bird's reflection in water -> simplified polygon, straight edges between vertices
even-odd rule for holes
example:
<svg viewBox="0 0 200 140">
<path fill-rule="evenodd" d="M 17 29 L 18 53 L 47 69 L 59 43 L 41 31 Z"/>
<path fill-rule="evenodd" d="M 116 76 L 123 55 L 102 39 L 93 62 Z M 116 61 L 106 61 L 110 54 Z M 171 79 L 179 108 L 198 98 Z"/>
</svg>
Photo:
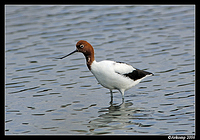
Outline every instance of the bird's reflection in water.
<svg viewBox="0 0 200 140">
<path fill-rule="evenodd" d="M 126 102 L 128 103 L 122 102 L 121 104 L 117 105 L 116 103 L 110 102 L 110 106 L 109 107 L 101 108 L 102 109 L 98 112 L 102 112 L 101 111 L 106 109 L 108 112 L 113 112 L 122 110 L 128 107 L 128 106 L 132 106 L 134 104 L 131 102 Z"/>
<path fill-rule="evenodd" d="M 100 115 L 95 119 L 89 121 L 89 123 L 88 127 L 91 128 L 88 130 L 94 134 L 108 134 L 112 132 L 107 130 L 112 129 L 120 129 L 122 127 L 123 123 L 129 122 L 128 116 L 130 112 L 133 108 L 130 110 L 128 107 L 132 106 L 134 104 L 131 102 L 124 102 L 118 105 L 114 104 L 110 104 L 110 106 L 101 108 L 98 112 Z"/>
<path fill-rule="evenodd" d="M 87 125 L 89 127 L 89 131 L 93 134 L 108 134 L 113 133 L 113 131 L 123 130 L 124 131 L 136 131 L 133 129 L 140 127 L 150 127 L 153 125 L 146 125 L 146 121 L 154 119 L 152 117 L 153 110 L 149 110 L 143 107 L 134 107 L 132 102 L 130 101 L 125 101 L 127 102 L 122 102 L 122 103 L 118 105 L 116 104 L 110 104 L 110 106 L 101 108 L 98 112 L 100 115 L 96 118 L 92 120 L 91 119 Z"/>
</svg>

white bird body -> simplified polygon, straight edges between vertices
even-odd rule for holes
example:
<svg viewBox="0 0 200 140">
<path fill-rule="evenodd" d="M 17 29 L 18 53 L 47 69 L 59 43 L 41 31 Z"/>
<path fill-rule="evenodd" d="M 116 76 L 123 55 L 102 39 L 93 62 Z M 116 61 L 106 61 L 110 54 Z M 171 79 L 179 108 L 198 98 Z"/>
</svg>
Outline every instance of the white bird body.
<svg viewBox="0 0 200 140">
<path fill-rule="evenodd" d="M 122 95 L 123 96 L 124 96 L 124 92 L 137 84 L 143 79 L 148 76 L 150 76 L 151 75 L 147 75 L 142 78 L 135 80 L 132 79 L 124 75 L 125 74 L 133 72 L 133 71 L 137 69 L 134 68 L 130 65 L 124 63 L 112 61 L 106 60 L 98 62 L 94 61 L 93 62 L 91 66 L 91 71 L 97 80 L 102 86 L 111 90 L 116 89 L 120 91 Z"/>
</svg>

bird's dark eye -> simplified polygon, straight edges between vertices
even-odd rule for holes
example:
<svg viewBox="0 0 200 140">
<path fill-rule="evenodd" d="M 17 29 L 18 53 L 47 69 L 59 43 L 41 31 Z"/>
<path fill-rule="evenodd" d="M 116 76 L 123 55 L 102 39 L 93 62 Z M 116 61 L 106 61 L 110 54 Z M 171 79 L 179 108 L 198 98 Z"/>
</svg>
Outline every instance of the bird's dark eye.
<svg viewBox="0 0 200 140">
<path fill-rule="evenodd" d="M 81 43 L 80 48 L 83 48 L 85 46 L 82 44 Z"/>
</svg>

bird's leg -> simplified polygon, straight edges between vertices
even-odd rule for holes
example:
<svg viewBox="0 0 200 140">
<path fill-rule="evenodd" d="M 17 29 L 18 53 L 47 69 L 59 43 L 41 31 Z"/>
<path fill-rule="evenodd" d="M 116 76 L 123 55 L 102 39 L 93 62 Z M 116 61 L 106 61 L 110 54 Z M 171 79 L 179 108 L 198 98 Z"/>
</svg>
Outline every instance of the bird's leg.
<svg viewBox="0 0 200 140">
<path fill-rule="evenodd" d="M 124 103 L 124 91 L 126 90 L 121 89 L 123 90 L 119 90 L 122 96 L 122 103 Z"/>
<path fill-rule="evenodd" d="M 112 106 L 113 100 L 113 94 L 111 89 L 110 91 L 111 95 L 111 99 L 110 103 Z"/>
</svg>

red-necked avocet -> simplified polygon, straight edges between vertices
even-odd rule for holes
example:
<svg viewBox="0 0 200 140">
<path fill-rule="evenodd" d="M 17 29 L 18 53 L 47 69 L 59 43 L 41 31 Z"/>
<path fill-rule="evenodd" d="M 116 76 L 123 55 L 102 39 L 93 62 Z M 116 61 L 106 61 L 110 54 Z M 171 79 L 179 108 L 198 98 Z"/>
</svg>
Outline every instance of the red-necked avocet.
<svg viewBox="0 0 200 140">
<path fill-rule="evenodd" d="M 111 103 L 112 101 L 113 95 L 112 90 L 115 89 L 119 90 L 122 96 L 122 100 L 124 103 L 124 92 L 137 84 L 143 79 L 149 76 L 151 76 L 154 74 L 152 73 L 135 68 L 128 64 L 121 62 L 117 62 L 108 60 L 104 60 L 99 62 L 95 61 L 94 52 L 94 50 L 91 44 L 86 41 L 82 40 L 81 40 L 77 42 L 76 46 L 76 50 L 58 59 L 62 59 L 76 52 L 82 52 L 84 55 L 86 59 L 86 63 L 88 68 L 92 73 L 100 84 L 104 87 L 109 89 L 111 94 Z"/>
</svg>

